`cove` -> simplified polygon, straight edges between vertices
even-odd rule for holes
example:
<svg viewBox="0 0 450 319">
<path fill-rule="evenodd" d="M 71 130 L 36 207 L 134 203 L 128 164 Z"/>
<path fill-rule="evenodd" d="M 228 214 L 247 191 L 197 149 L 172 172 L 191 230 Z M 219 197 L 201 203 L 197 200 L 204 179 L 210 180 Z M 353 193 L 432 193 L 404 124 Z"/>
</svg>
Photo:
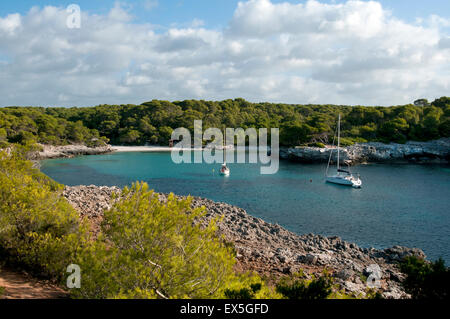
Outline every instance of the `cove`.
<svg viewBox="0 0 450 319">
<path fill-rule="evenodd" d="M 56 181 L 68 185 L 116 185 L 122 187 L 138 180 L 146 181 L 157 192 L 199 196 L 245 208 L 249 214 L 280 225 L 298 234 L 312 233 L 328 236 L 337 236 L 364 247 L 384 248 L 398 245 L 421 248 L 431 260 L 441 257 L 450 264 L 450 167 L 446 165 L 426 165 L 374 164 L 354 166 L 351 170 L 360 173 L 363 180 L 363 189 L 355 189 L 324 183 L 325 165 L 293 163 L 281 160 L 279 170 L 275 175 L 260 175 L 260 164 L 230 164 L 231 173 L 229 177 L 218 176 L 218 164 L 176 164 L 172 162 L 169 152 L 128 152 L 102 155 L 46 160 L 42 162 L 41 170 Z"/>
</svg>

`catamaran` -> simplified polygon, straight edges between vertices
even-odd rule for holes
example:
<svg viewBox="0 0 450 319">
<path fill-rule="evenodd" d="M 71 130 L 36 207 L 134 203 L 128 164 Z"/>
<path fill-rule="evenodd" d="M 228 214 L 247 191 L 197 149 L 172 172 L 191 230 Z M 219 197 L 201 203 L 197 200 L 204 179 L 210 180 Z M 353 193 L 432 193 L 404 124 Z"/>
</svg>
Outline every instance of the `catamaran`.
<svg viewBox="0 0 450 319">
<path fill-rule="evenodd" d="M 326 171 L 326 182 L 347 186 L 351 186 L 355 188 L 360 188 L 362 184 L 359 174 L 355 176 L 350 172 L 350 168 L 344 169 L 340 168 L 340 124 L 341 116 L 339 113 L 338 121 L 338 125 L 337 129 L 338 133 L 337 158 L 337 173 L 333 175 L 329 176 L 328 171 L 331 160 L 333 150 L 331 150 L 329 159 Z M 334 140 L 333 143 L 334 146 Z"/>
</svg>

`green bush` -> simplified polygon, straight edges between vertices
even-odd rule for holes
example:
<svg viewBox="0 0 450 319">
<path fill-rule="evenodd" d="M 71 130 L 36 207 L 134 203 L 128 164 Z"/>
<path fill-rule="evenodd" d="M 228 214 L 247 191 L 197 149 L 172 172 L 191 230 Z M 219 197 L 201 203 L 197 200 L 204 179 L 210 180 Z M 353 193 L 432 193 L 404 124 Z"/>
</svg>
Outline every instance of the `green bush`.
<svg viewBox="0 0 450 319">
<path fill-rule="evenodd" d="M 400 264 L 401 271 L 406 274 L 407 278 L 403 281 L 403 285 L 406 291 L 411 294 L 412 298 L 417 299 L 450 299 L 450 268 L 445 266 L 445 262 L 441 259 L 430 263 L 424 260 L 414 256 L 410 257 L 406 257 Z"/>
<path fill-rule="evenodd" d="M 353 145 L 355 143 L 352 139 L 348 138 L 341 137 L 340 142 L 340 146 L 343 147 Z"/>
<path fill-rule="evenodd" d="M 246 274 L 237 275 L 232 281 L 228 282 L 223 290 L 223 297 L 229 299 L 279 299 L 283 296 L 275 291 L 274 287 L 267 286 L 267 283 L 263 280 L 256 274 L 250 274 L 248 273 Z"/>
<path fill-rule="evenodd" d="M 82 242 L 86 241 L 86 226 L 80 227 L 79 215 L 61 195 L 62 186 L 58 184 L 37 170 L 32 168 L 32 164 L 24 159 L 27 149 L 16 146 L 9 155 L 4 151 L 0 151 L 0 254 L 8 261 L 19 265 L 41 275 L 53 278 L 61 279 L 65 268 L 80 246 Z"/>
<path fill-rule="evenodd" d="M 332 277 L 325 271 L 322 276 L 314 277 L 310 280 L 306 279 L 303 272 L 300 272 L 292 276 L 283 279 L 276 285 L 276 291 L 288 299 L 325 299 L 331 296 L 332 293 L 333 281 Z"/>
<path fill-rule="evenodd" d="M 124 189 L 119 200 L 109 211 L 105 212 L 102 228 L 104 235 L 92 246 L 83 253 L 78 262 L 83 272 L 83 284 L 81 289 L 74 294 L 78 297 L 101 298 L 129 297 L 190 298 L 206 298 L 219 297 L 226 283 L 232 280 L 234 275 L 233 269 L 234 259 L 231 251 L 216 234 L 217 229 L 214 221 L 203 227 L 194 223 L 204 215 L 204 208 L 190 209 L 191 199 L 179 200 L 171 193 L 166 203 L 159 202 L 158 195 L 148 189 L 147 183 L 135 183 L 132 187 Z"/>
</svg>

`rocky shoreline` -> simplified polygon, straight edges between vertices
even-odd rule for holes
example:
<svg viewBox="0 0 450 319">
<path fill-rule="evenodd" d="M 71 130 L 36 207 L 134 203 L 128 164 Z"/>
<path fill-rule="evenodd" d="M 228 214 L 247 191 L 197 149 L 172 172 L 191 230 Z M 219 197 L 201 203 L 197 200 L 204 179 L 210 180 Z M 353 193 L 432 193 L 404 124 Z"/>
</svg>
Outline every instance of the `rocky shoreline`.
<svg viewBox="0 0 450 319">
<path fill-rule="evenodd" d="M 393 143 L 387 144 L 377 142 L 359 143 L 346 147 L 340 148 L 340 163 L 356 164 L 372 162 L 383 163 L 450 163 L 450 138 L 440 138 L 442 139 L 425 142 L 421 142 L 409 141 L 404 144 Z M 280 158 L 303 163 L 327 163 L 332 150 L 332 161 L 337 162 L 337 153 L 335 148 L 329 147 L 322 148 L 316 147 L 296 147 L 294 148 L 285 148 L 280 150 Z"/>
<path fill-rule="evenodd" d="M 224 203 L 215 202 L 204 198 L 193 197 L 192 207 L 205 206 L 207 211 L 206 221 L 222 215 L 222 220 L 218 225 L 218 230 L 226 240 L 234 244 L 238 261 L 236 267 L 239 271 L 253 270 L 266 277 L 273 278 L 294 273 L 302 269 L 309 275 L 321 273 L 324 269 L 328 269 L 334 277 L 337 284 L 348 293 L 364 296 L 367 290 L 366 278 L 373 273 L 372 265 L 377 264 L 381 270 L 381 291 L 384 298 L 409 298 L 400 284 L 404 277 L 398 268 L 397 263 L 405 256 L 414 255 L 425 258 L 425 254 L 420 249 L 397 246 L 381 250 L 372 248 L 368 249 L 359 247 L 355 244 L 344 241 L 338 237 L 326 237 L 312 234 L 302 235 L 295 234 L 276 224 L 271 224 L 250 215 L 244 209 Z M 63 195 L 82 216 L 87 216 L 92 223 L 94 232 L 98 230 L 98 226 L 103 217 L 103 212 L 112 206 L 111 195 L 120 191 L 118 187 L 96 186 L 83 186 L 65 187 Z M 160 193 L 160 200 L 164 201 L 167 195 Z"/>
<path fill-rule="evenodd" d="M 440 138 L 442 139 L 425 142 L 421 142 L 409 141 L 404 144 L 392 143 L 388 144 L 376 142 L 361 143 L 357 143 L 347 147 L 342 147 L 340 151 L 340 163 L 352 165 L 371 162 L 380 163 L 411 163 L 446 164 L 450 163 L 450 138 Z M 60 146 L 45 145 L 39 144 L 42 150 L 35 152 L 30 155 L 30 160 L 36 161 L 45 159 L 64 158 L 82 155 L 96 155 L 110 153 L 116 151 L 115 147 L 108 145 L 96 147 L 90 147 L 80 144 L 76 144 Z M 327 163 L 331 152 L 333 164 L 337 161 L 337 153 L 335 147 L 327 146 L 323 148 L 318 147 L 298 146 L 299 147 L 281 148 L 279 154 L 281 159 L 304 163 Z"/>
<path fill-rule="evenodd" d="M 83 155 L 96 155 L 108 153 L 112 152 L 113 150 L 112 146 L 108 144 L 103 146 L 93 147 L 89 147 L 85 145 L 81 144 L 73 144 L 60 146 L 46 145 L 42 144 L 38 144 L 41 148 L 41 150 L 30 154 L 30 160 L 38 160 L 60 158 L 68 158 Z"/>
</svg>

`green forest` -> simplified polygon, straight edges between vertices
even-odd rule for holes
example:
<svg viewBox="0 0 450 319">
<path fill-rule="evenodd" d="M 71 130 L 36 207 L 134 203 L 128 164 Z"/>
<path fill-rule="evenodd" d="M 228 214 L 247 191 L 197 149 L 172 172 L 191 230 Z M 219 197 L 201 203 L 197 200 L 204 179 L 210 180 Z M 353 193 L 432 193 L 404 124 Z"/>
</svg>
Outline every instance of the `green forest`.
<svg viewBox="0 0 450 319">
<path fill-rule="evenodd" d="M 357 142 L 378 141 L 404 143 L 409 140 L 426 141 L 450 136 L 450 97 L 442 97 L 430 103 L 424 99 L 417 100 L 414 104 L 387 107 L 375 106 L 307 105 L 268 103 L 252 103 L 240 98 L 221 101 L 187 100 L 174 102 L 155 100 L 138 105 L 100 105 L 93 107 L 74 107 L 70 108 L 54 107 L 0 107 L 0 145 L 7 143 L 29 144 L 36 142 L 46 144 L 61 145 L 73 143 L 81 143 L 91 146 L 101 145 L 108 142 L 115 145 L 167 145 L 173 129 L 179 127 L 185 127 L 192 131 L 194 120 L 203 120 L 203 130 L 211 127 L 250 128 L 280 128 L 280 144 L 286 146 L 329 143 L 334 134 L 338 113 L 342 115 L 341 133 L 343 146 Z"/>
</svg>

